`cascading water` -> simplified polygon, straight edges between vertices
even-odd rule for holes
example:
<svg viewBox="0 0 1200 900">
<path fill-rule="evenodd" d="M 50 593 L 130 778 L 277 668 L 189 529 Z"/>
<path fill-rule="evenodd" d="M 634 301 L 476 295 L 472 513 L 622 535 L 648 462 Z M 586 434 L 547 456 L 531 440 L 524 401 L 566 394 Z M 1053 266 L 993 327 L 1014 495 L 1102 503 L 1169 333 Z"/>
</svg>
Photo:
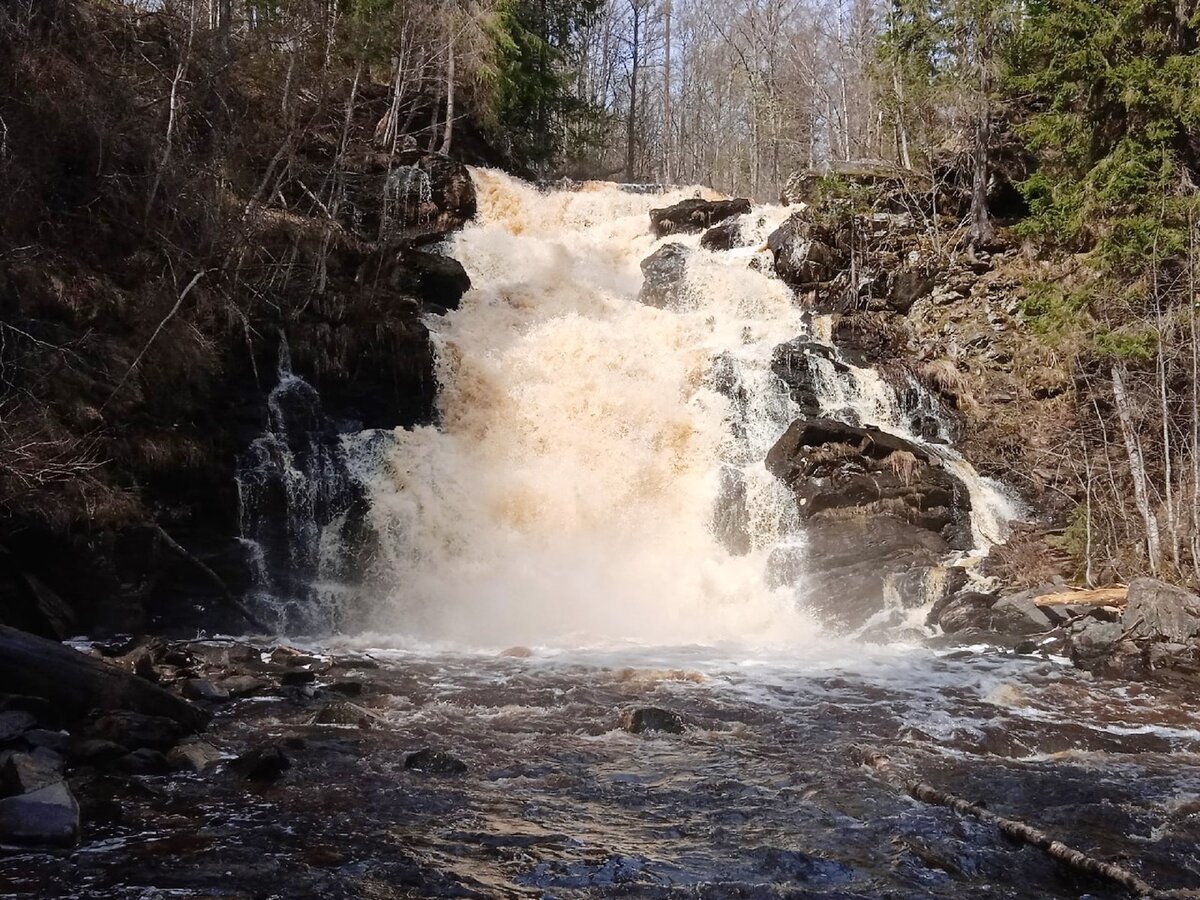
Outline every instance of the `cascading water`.
<svg viewBox="0 0 1200 900">
<path fill-rule="evenodd" d="M 516 643 L 802 641 L 820 630 L 795 601 L 803 593 L 801 532 L 792 495 L 762 464 L 767 451 L 800 412 L 770 365 L 774 347 L 801 334 L 828 341 L 752 246 L 721 254 L 698 250 L 698 236 L 671 237 L 691 248 L 681 300 L 668 310 L 639 304 L 640 263 L 657 245 L 647 228 L 649 208 L 681 200 L 693 191 L 646 197 L 607 184 L 546 193 L 497 172 L 476 171 L 480 217 L 455 237 L 451 249 L 477 285 L 434 329 L 439 353 L 440 425 L 398 432 L 370 482 L 370 517 L 378 539 L 364 628 L 419 638 L 495 646 Z M 848 367 L 853 377 L 831 376 L 820 402 L 830 414 L 849 409 L 863 421 L 904 433 L 893 390 L 872 370 Z M 986 545 L 1007 513 L 1000 495 L 950 449 L 937 451 L 967 483 L 974 500 L 977 540 Z M 787 213 L 769 206 L 744 217 L 743 239 L 757 244 Z"/>
<path fill-rule="evenodd" d="M 336 626 L 348 594 L 346 549 L 355 543 L 344 539 L 360 488 L 350 468 L 341 438 L 323 414 L 318 391 L 292 371 L 288 341 L 281 335 L 277 369 L 277 382 L 266 398 L 267 419 L 264 431 L 237 461 L 240 539 L 247 552 L 254 581 L 253 599 L 257 608 L 281 631 L 326 631 Z"/>
</svg>

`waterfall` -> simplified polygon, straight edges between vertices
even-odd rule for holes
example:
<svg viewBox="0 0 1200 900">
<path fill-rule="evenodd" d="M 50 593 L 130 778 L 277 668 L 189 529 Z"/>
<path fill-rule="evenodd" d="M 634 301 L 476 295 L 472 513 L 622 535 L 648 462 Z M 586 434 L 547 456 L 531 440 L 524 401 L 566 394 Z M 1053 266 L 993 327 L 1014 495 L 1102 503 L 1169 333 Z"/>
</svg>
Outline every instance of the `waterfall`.
<svg viewBox="0 0 1200 900">
<path fill-rule="evenodd" d="M 452 239 L 448 251 L 465 265 L 474 286 L 457 310 L 431 324 L 438 353 L 439 424 L 398 431 L 371 466 L 368 516 L 376 537 L 360 625 L 367 629 L 420 639 L 497 646 L 519 643 L 709 643 L 730 640 L 801 644 L 821 631 L 803 608 L 803 538 L 793 495 L 763 467 L 766 453 L 800 411 L 771 367 L 773 348 L 801 334 L 828 343 L 827 326 L 803 310 L 755 247 L 788 212 L 779 206 L 756 209 L 743 221 L 742 236 L 754 245 L 716 254 L 699 248 L 699 235 L 669 238 L 691 248 L 681 300 L 668 310 L 639 304 L 640 262 L 660 244 L 648 231 L 648 210 L 694 195 L 695 188 L 647 197 L 601 183 L 547 193 L 495 171 L 477 170 L 480 216 Z M 897 432 L 906 432 L 893 390 L 872 370 L 840 366 L 823 381 L 821 405 Z M 947 447 L 938 453 L 960 467 L 977 501 L 979 543 L 1006 514 L 998 492 Z"/>
<path fill-rule="evenodd" d="M 345 532 L 354 526 L 353 515 L 361 490 L 342 438 L 323 414 L 319 392 L 293 372 L 287 339 L 281 335 L 276 373 L 277 382 L 266 398 L 266 428 L 238 459 L 236 479 L 238 491 L 240 541 L 246 552 L 254 583 L 251 600 L 259 611 L 281 632 L 324 632 L 336 627 L 350 595 L 353 563 L 348 552 L 355 542 L 345 540 Z"/>
</svg>

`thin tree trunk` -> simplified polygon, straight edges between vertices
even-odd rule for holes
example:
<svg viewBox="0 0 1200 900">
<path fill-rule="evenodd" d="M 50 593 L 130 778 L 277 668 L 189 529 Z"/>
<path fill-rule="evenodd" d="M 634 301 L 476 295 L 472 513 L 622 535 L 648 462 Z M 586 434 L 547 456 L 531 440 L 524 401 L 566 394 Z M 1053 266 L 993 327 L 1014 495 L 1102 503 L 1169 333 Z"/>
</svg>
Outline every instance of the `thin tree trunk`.
<svg viewBox="0 0 1200 900">
<path fill-rule="evenodd" d="M 1132 420 L 1129 401 L 1119 365 L 1114 364 L 1112 368 L 1113 393 L 1133 482 L 1135 502 L 1144 523 L 1146 548 L 1149 556 L 1149 566 L 1152 574 L 1158 574 L 1161 553 L 1161 545 L 1158 520 L 1150 504 L 1147 486 L 1147 478 L 1143 455 Z"/>
<path fill-rule="evenodd" d="M 625 178 L 627 182 L 632 182 L 634 178 L 636 112 L 638 73 L 639 69 L 640 13 L 639 0 L 632 0 L 631 6 L 633 14 L 632 25 L 632 54 L 630 84 L 630 94 L 626 133 L 627 146 L 626 151 Z"/>
<path fill-rule="evenodd" d="M 453 29 L 453 24 L 447 44 L 448 57 L 446 71 L 446 117 L 441 150 L 442 154 L 449 154 L 451 149 L 455 112 L 455 77 L 456 56 Z"/>
</svg>

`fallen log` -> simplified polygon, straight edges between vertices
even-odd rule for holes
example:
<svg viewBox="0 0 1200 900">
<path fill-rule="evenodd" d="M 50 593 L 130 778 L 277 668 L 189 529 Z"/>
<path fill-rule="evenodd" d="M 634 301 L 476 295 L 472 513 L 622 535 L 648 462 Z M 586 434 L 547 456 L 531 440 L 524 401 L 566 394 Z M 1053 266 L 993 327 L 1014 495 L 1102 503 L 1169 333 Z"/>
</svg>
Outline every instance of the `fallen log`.
<svg viewBox="0 0 1200 900">
<path fill-rule="evenodd" d="M 888 756 L 875 748 L 855 745 L 850 748 L 851 758 L 857 763 L 871 768 L 893 787 L 922 802 L 945 807 L 993 826 L 1012 839 L 1039 848 L 1058 861 L 1076 870 L 1119 885 L 1139 897 L 1170 898 L 1200 897 L 1200 893 L 1193 891 L 1159 891 L 1131 871 L 1120 866 L 1098 860 L 1064 844 L 1042 831 L 1019 821 L 999 816 L 983 807 L 946 792 L 941 791 L 927 783 L 907 777 L 895 768 Z"/>
<path fill-rule="evenodd" d="M 122 709 L 172 719 L 191 733 L 207 725 L 209 714 L 176 695 L 137 676 L 54 641 L 34 636 L 6 626 L 0 626 L 0 687 L 3 691 L 45 698 L 67 716 L 81 717 L 94 709 Z"/>
<path fill-rule="evenodd" d="M 1113 606 L 1123 606 L 1127 599 L 1128 588 L 1124 585 L 1104 588 L 1072 590 L 1044 595 L 1034 598 L 1034 604 L 1039 607 L 1063 605 Z"/>
</svg>

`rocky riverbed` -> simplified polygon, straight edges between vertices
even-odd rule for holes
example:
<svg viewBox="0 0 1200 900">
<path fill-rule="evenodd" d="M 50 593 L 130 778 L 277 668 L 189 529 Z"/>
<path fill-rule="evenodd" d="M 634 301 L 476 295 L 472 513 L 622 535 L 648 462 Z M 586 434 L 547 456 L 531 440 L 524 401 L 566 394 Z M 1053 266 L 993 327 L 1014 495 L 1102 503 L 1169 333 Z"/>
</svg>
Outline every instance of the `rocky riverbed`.
<svg viewBox="0 0 1200 900">
<path fill-rule="evenodd" d="M 903 796 L 850 759 L 853 745 L 876 746 L 912 775 L 1039 827 L 1101 859 L 1119 862 L 1163 889 L 1200 885 L 1200 706 L 1193 691 L 1169 684 L 1103 681 L 1064 661 L 984 648 L 873 647 L 825 640 L 781 654 L 742 647 L 555 651 L 515 648 L 499 655 L 408 649 L 306 647 L 215 640 L 90 648 L 180 691 L 214 714 L 206 731 L 190 738 L 154 719 L 108 714 L 77 723 L 54 720 L 54 709 L 10 697 L 5 705 L 4 787 L 29 759 L 66 767 L 64 790 L 79 801 L 78 843 L 15 847 L 9 834 L 0 864 L 3 896 L 178 897 L 571 897 L 960 897 L 1121 896 L 974 821 Z"/>
</svg>

